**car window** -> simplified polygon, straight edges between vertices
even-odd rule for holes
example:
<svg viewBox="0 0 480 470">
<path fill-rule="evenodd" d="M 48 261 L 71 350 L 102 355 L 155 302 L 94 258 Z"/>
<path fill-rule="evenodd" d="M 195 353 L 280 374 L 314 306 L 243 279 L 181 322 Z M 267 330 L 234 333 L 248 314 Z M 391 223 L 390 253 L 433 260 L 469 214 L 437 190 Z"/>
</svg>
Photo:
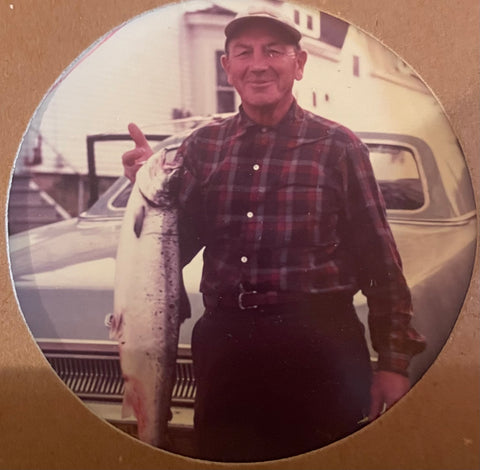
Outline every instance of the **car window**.
<svg viewBox="0 0 480 470">
<path fill-rule="evenodd" d="M 116 209 L 126 208 L 127 203 L 133 187 L 133 184 L 130 183 L 115 197 L 111 203 L 112 207 Z"/>
<path fill-rule="evenodd" d="M 408 210 L 413 210 L 421 208 L 425 202 L 424 192 L 419 172 L 413 152 L 409 148 L 391 145 L 369 145 L 370 151 L 370 158 L 375 175 L 385 200 L 387 209 Z"/>
<path fill-rule="evenodd" d="M 407 148 L 391 145 L 381 145 L 369 144 L 370 158 L 376 179 L 377 179 L 385 201 L 387 209 L 414 210 L 420 208 L 424 205 L 425 199 L 419 172 L 414 156 L 411 150 Z M 125 208 L 133 186 L 129 184 L 112 200 L 111 205 L 114 209 L 120 209 Z"/>
</svg>

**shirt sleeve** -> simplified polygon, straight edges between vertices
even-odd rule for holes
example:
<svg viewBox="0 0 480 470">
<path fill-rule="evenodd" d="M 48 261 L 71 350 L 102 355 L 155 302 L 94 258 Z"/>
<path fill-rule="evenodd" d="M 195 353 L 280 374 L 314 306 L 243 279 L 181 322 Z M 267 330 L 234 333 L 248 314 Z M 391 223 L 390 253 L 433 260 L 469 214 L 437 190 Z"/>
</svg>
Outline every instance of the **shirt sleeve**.
<svg viewBox="0 0 480 470">
<path fill-rule="evenodd" d="M 410 325 L 413 313 L 411 294 L 402 271 L 402 263 L 386 215 L 385 205 L 370 162 L 368 149 L 360 140 L 356 139 L 346 147 L 344 164 L 346 204 L 347 235 L 355 264 L 360 289 L 366 297 L 369 310 L 368 321 L 373 348 L 378 352 L 378 368 L 408 375 L 407 371 L 411 358 L 425 349 L 425 338 Z"/>
<path fill-rule="evenodd" d="M 204 240 L 201 220 L 199 216 L 202 212 L 201 192 L 199 187 L 195 165 L 195 161 L 194 140 L 192 136 L 185 140 L 177 152 L 176 159 L 183 162 L 182 171 L 180 179 L 178 198 L 179 205 L 178 222 L 180 249 L 182 266 L 187 265 L 201 249 L 204 245 Z"/>
</svg>

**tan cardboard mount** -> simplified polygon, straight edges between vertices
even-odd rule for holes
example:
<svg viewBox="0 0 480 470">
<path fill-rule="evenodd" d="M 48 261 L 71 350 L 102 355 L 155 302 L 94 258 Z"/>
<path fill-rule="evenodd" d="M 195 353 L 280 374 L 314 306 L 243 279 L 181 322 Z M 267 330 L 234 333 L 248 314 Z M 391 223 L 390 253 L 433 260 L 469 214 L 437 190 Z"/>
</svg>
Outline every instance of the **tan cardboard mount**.
<svg viewBox="0 0 480 470">
<path fill-rule="evenodd" d="M 92 415 L 56 376 L 33 341 L 18 309 L 10 281 L 6 251 L 5 220 L 3 216 L 2 222 L 0 274 L 3 286 L 0 296 L 0 468 L 20 469 L 41 468 L 57 469 L 237 468 L 233 466 L 191 460 L 150 448 L 120 432 Z M 408 395 L 385 416 L 363 430 L 324 449 L 302 456 L 266 464 L 249 464 L 246 468 L 363 469 L 461 469 L 480 468 L 479 319 L 479 274 L 477 268 L 458 321 L 450 338 L 435 363 Z M 479 44 L 479 3 L 475 0 L 456 2 L 449 0 L 361 0 L 312 0 L 306 3 L 338 16 L 369 32 L 396 52 L 418 72 L 442 104 L 465 153 L 478 198 L 479 176 L 479 87 L 478 78 Z M 22 136 L 34 111 L 49 88 L 65 68 L 85 49 L 109 30 L 136 15 L 167 2 L 156 0 L 3 0 L 0 4 L 0 138 L 2 153 L 0 205 L 5 212 L 11 168 Z"/>
</svg>

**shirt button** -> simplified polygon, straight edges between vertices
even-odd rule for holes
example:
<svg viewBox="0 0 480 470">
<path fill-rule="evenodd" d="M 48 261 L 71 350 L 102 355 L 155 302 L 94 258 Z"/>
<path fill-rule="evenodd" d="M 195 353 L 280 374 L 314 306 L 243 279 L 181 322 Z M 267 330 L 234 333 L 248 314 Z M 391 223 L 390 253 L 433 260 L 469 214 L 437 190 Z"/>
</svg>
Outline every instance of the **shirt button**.
<svg viewBox="0 0 480 470">
<path fill-rule="evenodd" d="M 266 133 L 267 131 L 267 129 L 268 128 L 264 127 L 260 129 L 261 133 Z"/>
<path fill-rule="evenodd" d="M 260 169 L 260 165 L 258 164 L 254 164 L 253 166 L 253 170 L 256 171 L 258 171 Z"/>
<path fill-rule="evenodd" d="M 250 211 L 248 213 L 247 211 L 247 216 L 248 218 L 252 218 L 254 215 L 254 213 Z"/>
<path fill-rule="evenodd" d="M 241 258 L 241 262 L 243 263 L 247 263 L 248 259 L 246 256 L 242 256 Z"/>
</svg>

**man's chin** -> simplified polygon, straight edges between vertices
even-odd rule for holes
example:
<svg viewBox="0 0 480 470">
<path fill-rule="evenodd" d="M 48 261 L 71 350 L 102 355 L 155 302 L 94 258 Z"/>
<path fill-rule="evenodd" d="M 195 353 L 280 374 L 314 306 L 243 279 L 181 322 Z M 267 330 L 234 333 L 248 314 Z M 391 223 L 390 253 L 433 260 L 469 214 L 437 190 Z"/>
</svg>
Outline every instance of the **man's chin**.
<svg viewBox="0 0 480 470">
<path fill-rule="evenodd" d="M 245 100 L 244 100 L 249 106 L 257 108 L 266 108 L 266 109 L 275 107 L 275 106 L 278 101 L 274 99 L 268 98 L 264 96 L 260 97 L 251 97 L 251 99 Z"/>
</svg>

